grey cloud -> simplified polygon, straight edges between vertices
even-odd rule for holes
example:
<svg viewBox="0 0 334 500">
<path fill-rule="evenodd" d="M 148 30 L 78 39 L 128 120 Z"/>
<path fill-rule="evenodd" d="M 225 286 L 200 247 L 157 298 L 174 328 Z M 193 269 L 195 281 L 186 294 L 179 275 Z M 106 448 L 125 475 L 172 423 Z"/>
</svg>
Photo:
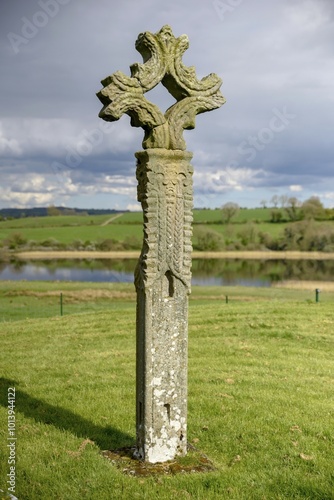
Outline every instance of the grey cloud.
<svg viewBox="0 0 334 500">
<path fill-rule="evenodd" d="M 2 101 L 0 135 L 0 172 L 2 183 L 13 182 L 13 176 L 17 175 L 16 190 L 25 188 L 22 175 L 43 175 L 46 181 L 33 189 L 51 190 L 56 175 L 52 167 L 53 161 L 64 166 L 59 169 L 73 184 L 98 191 L 107 175 L 115 175 L 135 182 L 135 151 L 141 149 L 143 130 L 130 128 L 128 116 L 113 125 L 100 142 L 91 140 L 91 150 L 82 143 L 82 133 L 93 134 L 103 122 L 97 117 L 102 105 L 94 94 L 101 89 L 100 80 L 117 70 L 130 74 L 129 65 L 142 59 L 134 46 L 137 35 L 146 30 L 155 32 L 168 22 L 177 36 L 187 32 L 191 46 L 184 56 L 185 65 L 195 65 L 199 78 L 213 71 L 223 78 L 222 92 L 228 101 L 221 109 L 197 117 L 195 130 L 185 132 L 188 150 L 194 152 L 193 165 L 202 174 L 230 168 L 232 184 L 226 184 L 225 193 L 233 192 L 233 182 L 255 199 L 263 198 L 263 189 L 286 190 L 291 183 L 301 185 L 308 189 L 317 185 L 325 198 L 328 190 L 333 191 L 332 131 L 334 127 L 334 101 L 332 96 L 334 31 L 334 3 L 330 0 L 283 0 L 279 2 L 252 0 L 241 2 L 221 20 L 212 3 L 195 0 L 172 0 L 167 3 L 161 0 L 128 0 L 115 5 L 108 0 L 89 2 L 70 0 L 59 6 L 59 12 L 15 54 L 7 37 L 9 31 L 21 34 L 23 17 L 30 20 L 41 7 L 37 0 L 21 2 L 3 2 L 1 6 L 0 29 L 3 36 L 0 42 L 2 77 L 0 83 L 1 95 L 6 96 Z M 296 116 L 285 129 L 274 134 L 270 142 L 255 150 L 255 157 L 249 160 L 250 154 L 240 154 L 240 145 L 246 141 L 246 147 L 255 148 L 248 144 L 250 135 L 267 140 L 274 108 L 285 108 Z M 147 96 L 165 110 L 173 101 L 161 86 Z M 80 158 L 68 165 L 65 158 L 73 149 Z M 209 194 L 212 187 L 209 182 L 195 189 Z M 75 206 L 75 192 L 69 200 Z M 117 199 L 110 194 L 110 205 Z"/>
</svg>

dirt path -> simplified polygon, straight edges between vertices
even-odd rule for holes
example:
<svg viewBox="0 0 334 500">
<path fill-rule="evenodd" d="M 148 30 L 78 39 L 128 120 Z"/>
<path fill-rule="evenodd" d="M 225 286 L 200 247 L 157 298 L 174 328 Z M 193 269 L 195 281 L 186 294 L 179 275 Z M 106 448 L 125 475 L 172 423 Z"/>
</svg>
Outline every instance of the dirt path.
<svg viewBox="0 0 334 500">
<path fill-rule="evenodd" d="M 120 213 L 112 217 L 106 221 L 104 221 L 101 225 L 101 226 L 105 226 L 112 222 L 116 219 L 122 216 L 123 215 L 125 214 L 122 213 Z"/>
</svg>

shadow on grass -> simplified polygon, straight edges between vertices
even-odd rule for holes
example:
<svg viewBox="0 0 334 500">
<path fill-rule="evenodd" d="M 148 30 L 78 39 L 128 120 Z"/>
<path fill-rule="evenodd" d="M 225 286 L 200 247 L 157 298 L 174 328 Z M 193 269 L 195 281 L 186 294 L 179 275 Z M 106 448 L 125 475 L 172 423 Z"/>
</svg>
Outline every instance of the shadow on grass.
<svg viewBox="0 0 334 500">
<path fill-rule="evenodd" d="M 134 441 L 133 437 L 113 427 L 109 426 L 104 427 L 97 425 L 70 411 L 50 404 L 44 401 L 31 396 L 25 392 L 17 388 L 19 384 L 17 381 L 4 378 L 0 378 L 0 405 L 7 408 L 8 404 L 8 390 L 11 386 L 15 388 L 15 410 L 16 414 L 22 413 L 28 418 L 32 418 L 37 422 L 53 426 L 59 429 L 68 431 L 79 437 L 92 439 L 102 450 L 112 449 L 127 445 L 132 445 Z"/>
</svg>

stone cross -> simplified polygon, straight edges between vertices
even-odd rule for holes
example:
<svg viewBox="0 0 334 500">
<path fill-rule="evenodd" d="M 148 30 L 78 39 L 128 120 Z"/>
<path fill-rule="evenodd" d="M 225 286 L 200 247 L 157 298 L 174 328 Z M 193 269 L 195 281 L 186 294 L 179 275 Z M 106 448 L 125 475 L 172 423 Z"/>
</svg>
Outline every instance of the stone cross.
<svg viewBox="0 0 334 500">
<path fill-rule="evenodd" d="M 144 223 L 144 235 L 142 251 L 135 272 L 135 283 L 137 294 L 136 404 L 136 427 L 137 439 L 135 456 L 151 463 L 168 461 L 187 452 L 187 355 L 188 333 L 188 297 L 191 288 L 192 212 L 193 201 L 191 153 L 187 151 L 182 130 L 195 128 L 195 115 L 220 107 L 225 101 L 219 90 L 222 82 L 217 75 L 211 74 L 201 79 L 197 79 L 194 67 L 186 67 L 182 62 L 182 57 L 189 44 L 188 38 L 185 34 L 176 39 L 167 24 L 156 34 L 146 32 L 139 35 L 135 46 L 144 59 L 142 64 L 136 63 L 131 66 L 131 78 L 118 71 L 102 81 L 103 88 L 97 95 L 104 106 L 99 115 L 103 120 L 116 121 L 124 114 L 130 115 L 132 126 L 144 128 L 143 151 L 135 153 L 137 160 L 138 200 L 142 204 Z M 148 101 L 143 95 L 161 82 L 177 102 L 164 113 L 154 104 Z"/>
</svg>

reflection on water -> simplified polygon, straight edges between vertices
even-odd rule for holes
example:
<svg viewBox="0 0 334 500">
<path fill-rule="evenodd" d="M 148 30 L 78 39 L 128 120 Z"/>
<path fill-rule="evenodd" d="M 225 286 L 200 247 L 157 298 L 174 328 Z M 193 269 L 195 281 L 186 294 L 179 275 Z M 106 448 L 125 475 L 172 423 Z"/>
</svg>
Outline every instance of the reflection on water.
<svg viewBox="0 0 334 500">
<path fill-rule="evenodd" d="M 194 259 L 192 271 L 193 275 L 192 281 L 193 285 L 234 285 L 268 287 L 274 282 L 285 280 L 298 280 L 329 281 L 333 279 L 334 271 L 334 261 L 301 260 L 297 261 L 287 260 L 268 261 L 232 259 Z M 59 260 L 26 262 L 22 261 L 0 262 L 0 280 L 45 280 L 107 282 L 133 282 L 134 271 L 137 261 L 128 259 L 122 260 Z"/>
<path fill-rule="evenodd" d="M 0 280 L 42 280 L 65 281 L 109 282 L 133 282 L 134 267 L 137 261 L 127 260 L 122 261 L 110 260 L 60 260 L 31 262 L 17 261 L 9 264 L 0 263 Z"/>
</svg>

